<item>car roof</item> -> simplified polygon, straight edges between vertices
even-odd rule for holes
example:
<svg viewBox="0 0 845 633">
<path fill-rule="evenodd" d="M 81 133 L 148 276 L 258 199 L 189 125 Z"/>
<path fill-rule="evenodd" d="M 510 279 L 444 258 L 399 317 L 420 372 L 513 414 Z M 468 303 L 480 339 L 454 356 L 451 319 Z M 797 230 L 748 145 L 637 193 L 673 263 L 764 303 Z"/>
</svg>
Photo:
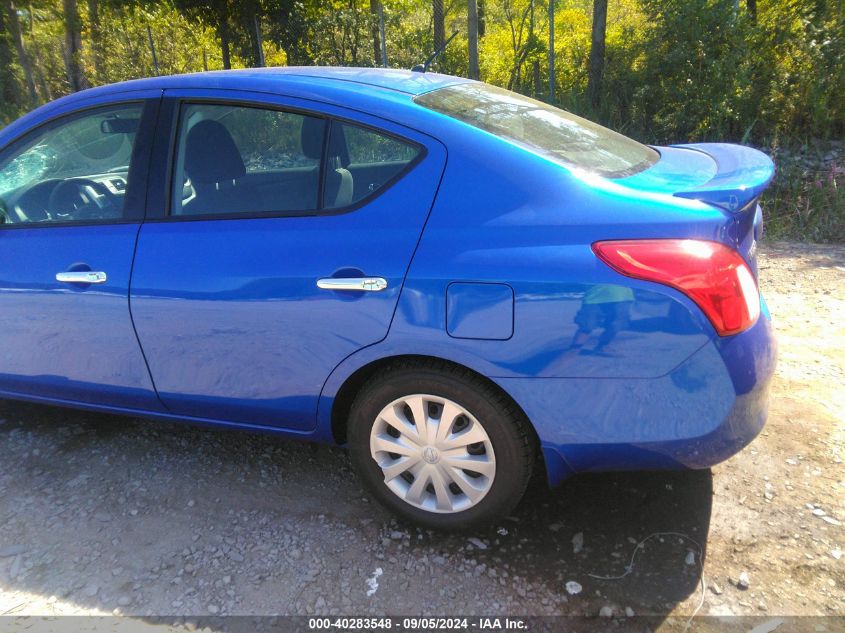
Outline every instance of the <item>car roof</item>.
<svg viewBox="0 0 845 633">
<path fill-rule="evenodd" d="M 212 88 L 226 88 L 272 92 L 289 87 L 301 87 L 306 83 L 314 87 L 321 86 L 329 90 L 340 82 L 357 84 L 361 91 L 374 93 L 387 90 L 413 95 L 417 95 L 446 86 L 470 81 L 463 78 L 435 73 L 382 68 L 329 67 L 312 66 L 308 67 L 275 67 L 227 70 L 146 78 L 106 85 L 76 93 L 81 97 L 147 89 Z"/>
</svg>

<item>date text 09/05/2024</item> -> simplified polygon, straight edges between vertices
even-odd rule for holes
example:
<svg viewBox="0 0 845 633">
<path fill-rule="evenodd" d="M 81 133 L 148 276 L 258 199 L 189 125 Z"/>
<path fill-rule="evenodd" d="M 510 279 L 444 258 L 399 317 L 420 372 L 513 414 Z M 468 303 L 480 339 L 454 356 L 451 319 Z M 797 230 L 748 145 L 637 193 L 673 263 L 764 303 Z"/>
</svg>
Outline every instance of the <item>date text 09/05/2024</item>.
<svg viewBox="0 0 845 633">
<path fill-rule="evenodd" d="M 344 631 L 377 630 L 381 629 L 388 630 L 393 629 L 411 631 L 463 630 L 472 630 L 481 632 L 507 630 L 527 630 L 528 624 L 524 619 L 505 617 L 405 617 L 401 618 L 385 617 L 337 617 L 333 618 L 308 618 L 308 630 Z"/>
</svg>

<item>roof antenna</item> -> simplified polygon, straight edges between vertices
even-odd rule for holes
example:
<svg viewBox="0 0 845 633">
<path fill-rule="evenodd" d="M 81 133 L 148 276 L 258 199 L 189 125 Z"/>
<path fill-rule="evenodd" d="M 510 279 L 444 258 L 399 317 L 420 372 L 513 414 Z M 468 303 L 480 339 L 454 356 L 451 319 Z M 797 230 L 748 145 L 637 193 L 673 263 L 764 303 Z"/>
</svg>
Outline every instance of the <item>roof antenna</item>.
<svg viewBox="0 0 845 633">
<path fill-rule="evenodd" d="M 443 45 L 434 52 L 423 64 L 419 64 L 413 67 L 411 71 L 424 73 L 428 71 L 430 65 L 434 62 L 437 57 L 443 53 L 451 41 L 455 38 L 458 33 L 457 29 L 452 34 L 443 44 Z"/>
</svg>

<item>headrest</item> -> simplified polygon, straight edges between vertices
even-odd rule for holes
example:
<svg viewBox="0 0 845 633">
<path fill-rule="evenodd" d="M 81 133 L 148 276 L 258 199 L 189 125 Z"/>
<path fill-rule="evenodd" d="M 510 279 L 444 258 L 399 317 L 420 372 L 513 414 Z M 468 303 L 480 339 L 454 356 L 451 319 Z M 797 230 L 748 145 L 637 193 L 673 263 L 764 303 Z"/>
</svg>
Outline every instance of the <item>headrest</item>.
<svg viewBox="0 0 845 633">
<path fill-rule="evenodd" d="M 301 145 L 303 153 L 306 157 L 319 160 L 322 156 L 323 141 L 327 123 L 322 119 L 311 117 L 305 117 L 302 122 L 301 133 Z M 344 167 L 349 164 L 349 154 L 343 130 L 344 125 L 335 121 L 331 127 L 331 135 L 329 149 L 329 159 L 337 159 L 339 166 Z"/>
<path fill-rule="evenodd" d="M 332 126 L 328 152 L 330 159 L 337 159 L 337 167 L 346 167 L 350 161 L 345 132 L 346 125 L 335 121 Z"/>
<path fill-rule="evenodd" d="M 302 121 L 301 130 L 301 148 L 304 156 L 313 159 L 321 159 L 323 148 L 323 141 L 326 128 L 325 120 L 319 118 L 309 117 L 304 117 Z"/>
<path fill-rule="evenodd" d="M 185 170 L 192 181 L 200 183 L 217 183 L 239 178 L 246 174 L 245 166 L 239 151 L 231 135 L 224 125 L 214 120 L 203 120 L 194 125 L 188 133 L 186 141 L 185 156 Z"/>
</svg>

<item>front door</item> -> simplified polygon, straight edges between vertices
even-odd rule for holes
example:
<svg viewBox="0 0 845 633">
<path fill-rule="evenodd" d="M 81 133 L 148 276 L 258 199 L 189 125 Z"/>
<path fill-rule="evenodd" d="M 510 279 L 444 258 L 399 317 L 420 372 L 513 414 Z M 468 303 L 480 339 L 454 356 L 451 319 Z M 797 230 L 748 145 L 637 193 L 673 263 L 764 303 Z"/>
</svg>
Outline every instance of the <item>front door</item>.
<svg viewBox="0 0 845 633">
<path fill-rule="evenodd" d="M 143 211 L 146 158 L 158 103 L 157 98 L 89 108 L 57 118 L 12 142 L 0 154 L 0 386 L 0 391 L 20 395 L 127 408 L 161 409 L 130 320 L 128 291 L 132 260 Z"/>
<path fill-rule="evenodd" d="M 234 102 L 185 92 L 168 95 L 177 131 L 171 157 L 172 169 L 165 216 L 145 223 L 140 234 L 131 290 L 132 315 L 158 392 L 167 409 L 182 415 L 304 430 L 314 428 L 317 400 L 327 376 L 347 356 L 386 337 L 406 272 L 436 192 L 445 162 L 445 148 L 426 136 L 361 114 L 354 120 L 340 116 L 341 110 L 314 111 L 280 98 L 272 104 L 248 94 L 232 95 Z"/>
</svg>

